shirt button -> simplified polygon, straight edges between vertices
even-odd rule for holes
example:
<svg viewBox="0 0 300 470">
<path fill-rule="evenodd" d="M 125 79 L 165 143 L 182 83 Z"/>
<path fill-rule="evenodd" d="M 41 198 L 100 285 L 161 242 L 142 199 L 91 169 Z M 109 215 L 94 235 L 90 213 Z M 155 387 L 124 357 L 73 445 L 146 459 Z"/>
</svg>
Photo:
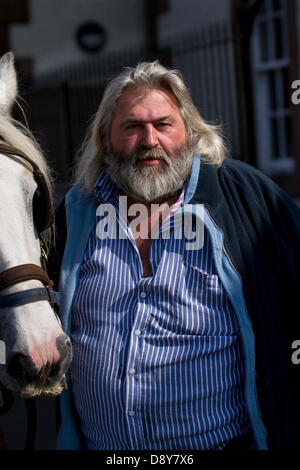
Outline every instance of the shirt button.
<svg viewBox="0 0 300 470">
<path fill-rule="evenodd" d="M 135 411 L 132 410 L 128 412 L 129 416 L 133 417 L 135 415 Z"/>
<path fill-rule="evenodd" d="M 135 332 L 136 337 L 137 336 L 141 335 L 141 331 L 137 329 Z"/>
<path fill-rule="evenodd" d="M 137 371 L 133 368 L 129 370 L 130 375 L 134 375 L 136 372 Z"/>
<path fill-rule="evenodd" d="M 141 292 L 141 295 L 140 293 L 141 298 L 145 298 L 146 297 L 146 293 L 145 292 Z"/>
</svg>

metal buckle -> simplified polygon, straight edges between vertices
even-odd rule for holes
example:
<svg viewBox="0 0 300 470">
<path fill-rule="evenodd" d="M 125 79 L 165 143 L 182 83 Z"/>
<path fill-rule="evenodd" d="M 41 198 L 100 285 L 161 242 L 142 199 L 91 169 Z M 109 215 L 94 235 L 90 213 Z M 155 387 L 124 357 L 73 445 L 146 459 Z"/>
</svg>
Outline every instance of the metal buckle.
<svg viewBox="0 0 300 470">
<path fill-rule="evenodd" d="M 49 300 L 49 302 L 52 308 L 53 307 L 57 305 L 57 304 L 55 296 L 53 295 L 52 288 L 48 285 L 47 284 L 46 288 L 48 292 Z"/>
</svg>

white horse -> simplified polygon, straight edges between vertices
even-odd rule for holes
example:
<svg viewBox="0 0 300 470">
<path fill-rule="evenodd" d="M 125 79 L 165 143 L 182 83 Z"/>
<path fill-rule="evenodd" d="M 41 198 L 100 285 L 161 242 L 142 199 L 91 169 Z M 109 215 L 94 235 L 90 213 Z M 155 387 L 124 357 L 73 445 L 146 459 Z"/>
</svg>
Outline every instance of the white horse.
<svg viewBox="0 0 300 470">
<path fill-rule="evenodd" d="M 51 189 L 49 170 L 32 136 L 11 118 L 10 113 L 17 94 L 17 85 L 13 53 L 7 53 L 0 60 L 0 144 L 19 149 L 33 161 L 31 165 L 18 155 L 0 153 L 0 215 L 1 219 L 0 240 L 0 382 L 4 388 L 20 392 L 23 397 L 32 397 L 38 395 L 57 395 L 63 390 L 65 373 L 70 364 L 72 355 L 70 339 L 63 332 L 59 321 L 50 303 L 42 298 L 48 298 L 49 289 L 41 268 L 41 250 L 39 232 L 37 228 L 38 217 L 45 216 L 40 209 L 40 214 L 33 214 L 33 201 L 38 185 L 32 174 L 32 164 L 38 166 L 46 182 L 47 187 Z M 3 279 L 14 279 L 16 266 L 21 266 L 21 273 L 17 282 L 2 283 Z M 29 270 L 28 265 L 35 265 L 32 271 L 38 275 L 27 275 Z M 46 237 L 49 229 L 41 233 Z"/>
</svg>

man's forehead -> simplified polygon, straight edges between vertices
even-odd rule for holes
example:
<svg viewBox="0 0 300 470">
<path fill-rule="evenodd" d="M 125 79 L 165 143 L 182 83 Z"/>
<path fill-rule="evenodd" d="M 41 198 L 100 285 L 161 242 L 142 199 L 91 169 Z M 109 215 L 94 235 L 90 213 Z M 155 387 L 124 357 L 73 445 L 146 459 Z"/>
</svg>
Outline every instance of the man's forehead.
<svg viewBox="0 0 300 470">
<path fill-rule="evenodd" d="M 156 87 L 139 87 L 135 88 L 128 88 L 124 90 L 116 102 L 116 106 L 128 107 L 132 107 L 139 103 L 142 100 L 146 98 L 151 97 L 157 100 L 163 101 L 175 108 L 178 109 L 177 99 L 176 98 L 171 91 L 162 88 Z"/>
</svg>

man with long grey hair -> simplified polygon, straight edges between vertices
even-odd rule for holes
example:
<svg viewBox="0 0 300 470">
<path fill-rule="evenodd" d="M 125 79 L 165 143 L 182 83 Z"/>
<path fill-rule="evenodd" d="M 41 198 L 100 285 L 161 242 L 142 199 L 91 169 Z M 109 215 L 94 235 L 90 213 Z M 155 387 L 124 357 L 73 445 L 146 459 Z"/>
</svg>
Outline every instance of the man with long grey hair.
<svg viewBox="0 0 300 470">
<path fill-rule="evenodd" d="M 293 346 L 300 335 L 299 297 L 300 235 L 300 211 L 284 192 L 260 172 L 241 162 L 227 157 L 223 140 L 217 128 L 206 123 L 196 108 L 180 73 L 154 61 L 127 68 L 109 83 L 79 155 L 73 186 L 64 199 L 59 218 L 65 220 L 66 234 L 58 233 L 65 249 L 59 279 L 61 317 L 65 330 L 72 340 L 74 356 L 68 378 L 69 389 L 61 397 L 62 422 L 58 438 L 58 449 L 170 450 L 199 449 L 235 450 L 297 448 L 299 433 L 299 373 L 291 359 Z"/>
</svg>

